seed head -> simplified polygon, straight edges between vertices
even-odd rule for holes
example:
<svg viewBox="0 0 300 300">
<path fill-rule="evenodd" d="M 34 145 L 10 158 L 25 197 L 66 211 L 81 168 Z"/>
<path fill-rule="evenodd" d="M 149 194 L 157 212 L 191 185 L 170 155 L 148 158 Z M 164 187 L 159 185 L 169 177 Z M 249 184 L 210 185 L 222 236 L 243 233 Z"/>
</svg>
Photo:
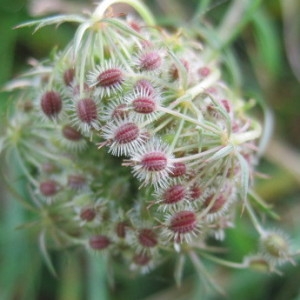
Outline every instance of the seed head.
<svg viewBox="0 0 300 300">
<path fill-rule="evenodd" d="M 154 151 L 152 152 L 147 153 L 142 157 L 141 162 L 141 166 L 147 171 L 152 172 L 156 172 L 164 170 L 167 166 L 167 155 L 163 152 L 158 151 Z"/>
<path fill-rule="evenodd" d="M 95 97 L 99 97 L 102 98 L 106 96 L 110 96 L 117 93 L 118 91 L 122 91 L 122 86 L 125 79 L 125 73 L 122 67 L 115 62 L 111 60 L 105 60 L 102 64 L 97 66 L 94 71 L 90 72 L 88 75 L 88 82 L 91 88 L 95 88 L 94 93 Z"/>
<path fill-rule="evenodd" d="M 145 95 L 150 96 L 154 96 L 156 93 L 156 91 L 152 83 L 145 79 L 141 79 L 137 81 L 134 87 L 135 92 L 137 92 L 144 91 Z"/>
<path fill-rule="evenodd" d="M 104 143 L 100 143 L 100 148 L 104 145 L 109 145 L 109 152 L 115 155 L 119 156 L 124 155 L 128 155 L 132 152 L 137 148 L 142 146 L 144 144 L 146 137 L 145 132 L 141 129 L 139 127 L 136 123 L 129 120 L 116 119 L 112 122 L 107 123 L 102 129 L 102 135 L 106 141 Z"/>
<path fill-rule="evenodd" d="M 261 255 L 255 255 L 251 256 L 245 257 L 244 262 L 245 260 L 245 265 L 250 267 L 250 268 L 258 271 L 267 272 L 271 270 L 272 268 L 269 260 L 264 257 Z"/>
<path fill-rule="evenodd" d="M 108 69 L 102 72 L 98 75 L 97 80 L 98 81 L 97 85 L 101 87 L 109 87 L 118 85 L 122 83 L 123 79 L 123 73 L 121 69 L 115 68 L 110 68 L 112 69 Z"/>
<path fill-rule="evenodd" d="M 177 80 L 179 77 L 179 71 L 176 65 L 174 63 L 171 67 L 169 73 L 170 71 L 170 76 L 172 80 Z M 187 60 L 183 59 L 181 59 L 181 62 L 186 71 L 190 70 L 189 69 L 189 64 Z"/>
<path fill-rule="evenodd" d="M 135 99 L 132 104 L 135 112 L 143 114 L 147 114 L 151 113 L 155 111 L 156 105 L 155 101 L 149 97 L 141 97 Z"/>
<path fill-rule="evenodd" d="M 138 234 L 138 241 L 140 244 L 142 246 L 146 248 L 152 248 L 156 246 L 158 242 L 157 239 L 155 232 L 151 229 L 141 229 Z"/>
<path fill-rule="evenodd" d="M 73 68 L 69 68 L 71 69 L 68 69 L 64 72 L 63 77 L 64 82 L 66 86 L 71 86 L 74 79 L 75 73 L 75 69 Z"/>
<path fill-rule="evenodd" d="M 113 110 L 111 114 L 111 118 L 116 119 L 124 119 L 128 116 L 127 105 L 123 103 L 118 105 L 113 109 Z"/>
<path fill-rule="evenodd" d="M 68 186 L 73 189 L 76 190 L 80 189 L 84 187 L 86 183 L 86 177 L 80 174 L 72 174 L 68 176 Z"/>
<path fill-rule="evenodd" d="M 139 62 L 138 64 L 139 68 L 143 71 L 154 71 L 158 69 L 162 64 L 162 59 L 160 54 L 159 51 L 149 51 L 151 52 L 146 52 L 141 54 L 139 58 Z"/>
<path fill-rule="evenodd" d="M 207 77 L 211 72 L 210 68 L 206 67 L 203 67 L 199 68 L 198 72 L 201 77 Z"/>
<path fill-rule="evenodd" d="M 87 222 L 90 222 L 94 220 L 96 216 L 96 212 L 94 208 L 88 207 L 84 208 L 82 208 L 80 212 L 80 219 Z"/>
<path fill-rule="evenodd" d="M 89 240 L 89 245 L 92 249 L 97 250 L 102 250 L 107 248 L 111 243 L 110 239 L 107 236 L 103 235 L 98 235 L 91 237 Z"/>
<path fill-rule="evenodd" d="M 186 172 L 187 168 L 185 163 L 180 162 L 176 162 L 173 164 L 173 168 L 169 175 L 173 178 L 180 177 L 186 174 Z"/>
<path fill-rule="evenodd" d="M 280 263 L 288 259 L 289 257 L 289 246 L 288 239 L 282 233 L 273 231 L 272 232 L 268 232 L 263 235 L 260 242 L 262 250 L 270 259 Z"/>
<path fill-rule="evenodd" d="M 185 199 L 187 192 L 185 186 L 179 184 L 169 187 L 163 194 L 163 203 L 166 204 L 174 204 L 179 202 Z"/>
<path fill-rule="evenodd" d="M 47 174 L 52 174 L 58 171 L 58 170 L 57 166 L 52 163 L 48 162 L 47 162 L 43 164 L 41 168 L 43 170 L 41 171 Z"/>
<path fill-rule="evenodd" d="M 41 194 L 46 197 L 51 197 L 55 195 L 56 195 L 59 190 L 59 185 L 55 180 L 49 179 L 40 183 L 39 188 Z"/>
<path fill-rule="evenodd" d="M 76 141 L 74 142 L 81 140 L 83 137 L 79 131 L 70 125 L 65 125 L 62 129 L 62 133 L 64 137 L 68 140 L 72 141 Z"/>
<path fill-rule="evenodd" d="M 190 194 L 189 192 L 190 199 L 191 201 L 195 201 L 195 200 L 199 199 L 199 198 L 202 194 L 203 193 L 201 188 L 197 185 L 193 185 L 190 189 Z"/>
<path fill-rule="evenodd" d="M 86 98 L 78 101 L 77 106 L 77 115 L 80 120 L 84 123 L 90 124 L 94 121 L 97 120 L 98 115 L 97 112 L 97 106 L 94 100 L 90 98 Z"/>
<path fill-rule="evenodd" d="M 143 182 L 143 185 L 153 184 L 155 188 L 159 187 L 164 187 L 169 179 L 169 174 L 173 167 L 173 156 L 170 154 L 168 154 L 168 146 L 155 139 L 148 139 L 146 145 L 138 149 L 133 152 L 130 160 L 124 161 L 123 165 L 128 166 L 133 166 L 133 173 L 139 180 Z"/>
<path fill-rule="evenodd" d="M 148 253 L 142 252 L 141 253 L 134 255 L 133 260 L 134 263 L 139 266 L 144 266 L 149 265 L 147 264 L 151 261 L 151 257 Z"/>
<path fill-rule="evenodd" d="M 230 113 L 232 109 L 230 102 L 226 99 L 223 99 L 220 101 L 222 105 L 225 109 L 227 113 Z"/>
<path fill-rule="evenodd" d="M 211 195 L 206 198 L 203 203 L 203 207 L 206 208 L 210 206 L 212 202 L 214 202 L 213 203 L 208 212 L 209 213 L 214 213 L 218 212 L 223 209 L 225 204 L 227 203 L 227 199 L 226 199 L 225 195 L 222 194 L 216 197 L 214 196 L 216 195 Z"/>
<path fill-rule="evenodd" d="M 124 239 L 126 236 L 126 230 L 128 225 L 127 222 L 123 221 L 116 223 L 116 225 L 115 230 L 116 234 L 119 238 Z"/>
<path fill-rule="evenodd" d="M 140 132 L 139 128 L 136 124 L 132 122 L 127 122 L 129 123 L 125 123 L 118 128 L 117 128 L 115 132 L 114 139 L 117 143 L 122 144 L 130 143 L 138 138 Z"/>
<path fill-rule="evenodd" d="M 131 28 L 137 32 L 140 32 L 141 30 L 141 23 L 140 25 L 137 21 L 133 20 L 129 20 L 128 23 L 128 24 Z"/>
<path fill-rule="evenodd" d="M 169 225 L 169 229 L 173 232 L 174 232 L 176 236 L 180 237 L 180 236 L 185 234 L 192 233 L 197 227 L 197 216 L 195 212 L 187 210 L 183 211 L 176 212 L 172 217 L 171 217 Z"/>
<path fill-rule="evenodd" d="M 61 111 L 62 109 L 62 101 L 61 97 L 59 93 L 54 91 L 49 91 L 45 93 L 44 93 L 41 99 L 41 108 L 43 112 L 47 117 L 51 119 L 56 118 Z"/>
<path fill-rule="evenodd" d="M 151 121 L 152 121 L 156 114 L 158 106 L 160 99 L 157 93 L 150 94 L 148 89 L 144 90 L 138 90 L 126 96 L 125 99 L 131 114 L 130 115 L 134 120 L 140 123 L 141 123 L 146 120 Z"/>
</svg>

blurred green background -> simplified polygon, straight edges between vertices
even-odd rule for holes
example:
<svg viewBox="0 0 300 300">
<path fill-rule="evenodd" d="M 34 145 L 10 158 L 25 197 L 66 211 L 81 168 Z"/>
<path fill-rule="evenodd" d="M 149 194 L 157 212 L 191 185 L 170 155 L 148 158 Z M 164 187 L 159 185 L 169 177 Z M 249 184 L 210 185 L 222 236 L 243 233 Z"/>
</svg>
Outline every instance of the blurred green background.
<svg viewBox="0 0 300 300">
<path fill-rule="evenodd" d="M 233 34 L 225 46 L 218 50 L 227 59 L 235 58 L 230 63 L 235 71 L 231 73 L 224 63 L 224 71 L 232 85 L 239 85 L 246 97 L 253 97 L 266 102 L 272 112 L 274 123 L 272 137 L 257 169 L 271 178 L 257 180 L 257 192 L 269 203 L 274 205 L 274 210 L 282 216 L 278 225 L 291 235 L 291 242 L 296 249 L 300 249 L 300 86 L 300 0 L 271 0 L 257 1 L 239 0 L 235 1 L 209 0 L 175 0 L 153 1 L 143 1 L 152 8 L 159 23 L 170 27 L 179 26 L 186 26 L 187 22 L 195 26 L 200 22 L 207 22 L 223 34 L 222 21 L 232 6 L 236 7 L 236 13 L 226 21 L 237 23 L 228 34 Z M 1 220 L 0 233 L 0 300 L 58 299 L 63 300 L 145 299 L 150 300 L 173 299 L 221 299 L 222 297 L 206 290 L 194 273 L 191 265 L 187 266 L 182 287 L 176 289 L 173 279 L 173 261 L 171 260 L 150 274 L 139 278 L 128 278 L 128 274 L 117 267 L 115 289 L 108 289 L 106 264 L 101 258 L 85 255 L 83 250 L 76 249 L 66 252 L 50 252 L 57 272 L 57 277 L 51 275 L 41 258 L 34 229 L 17 229 L 20 225 L 31 220 L 33 216 L 16 201 L 17 197 L 8 192 L 3 175 L 0 178 L 0 216 Z M 13 30 L 14 26 L 28 20 L 46 15 L 69 12 L 74 13 L 93 8 L 93 1 L 0 0 L 0 86 L 27 68 L 29 59 L 41 59 L 47 56 L 54 47 L 62 48 L 70 39 L 75 30 L 73 24 L 63 24 L 56 31 L 53 26 L 43 28 L 32 36 L 32 28 Z M 247 270 L 239 271 L 226 269 L 222 267 L 208 266 L 217 282 L 228 292 L 227 299 L 243 300 L 300 300 L 300 267 L 287 265 L 282 268 L 284 276 L 269 275 Z M 247 219 L 238 217 L 236 228 L 229 231 L 225 243 L 230 249 L 227 258 L 234 261 L 240 261 L 245 254 L 254 252 L 257 246 L 255 240 L 256 236 Z M 9 174 L 16 181 L 10 182 L 21 194 L 26 195 L 28 189 L 20 177 L 14 161 L 9 161 L 9 171 L 2 165 L 2 174 Z M 5 125 L 3 121 L 8 109 L 11 95 L 6 92 L 0 92 L 0 112 L 1 132 Z M 265 220 L 270 227 L 277 225 L 272 220 Z"/>
</svg>

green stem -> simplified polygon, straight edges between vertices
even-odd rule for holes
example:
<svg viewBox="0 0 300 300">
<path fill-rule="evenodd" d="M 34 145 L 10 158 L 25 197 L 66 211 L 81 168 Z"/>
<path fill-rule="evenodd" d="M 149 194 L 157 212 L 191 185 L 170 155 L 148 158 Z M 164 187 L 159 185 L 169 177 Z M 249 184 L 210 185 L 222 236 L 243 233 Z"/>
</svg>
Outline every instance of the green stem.
<svg viewBox="0 0 300 300">
<path fill-rule="evenodd" d="M 219 146 L 212 149 L 206 151 L 191 155 L 178 158 L 175 159 L 177 163 L 178 162 L 184 162 L 201 158 L 205 156 L 210 155 L 215 153 L 224 147 L 221 146 Z"/>
<path fill-rule="evenodd" d="M 234 145 L 239 145 L 246 142 L 255 140 L 256 139 L 260 137 L 262 133 L 262 129 L 260 124 L 257 122 L 255 122 L 253 128 L 254 126 L 254 129 L 246 132 L 231 135 L 230 142 L 231 143 Z"/>
<path fill-rule="evenodd" d="M 254 212 L 252 207 L 246 199 L 244 202 L 244 204 L 247 210 L 251 220 L 254 226 L 257 231 L 261 236 L 264 235 L 264 231 L 259 222 Z"/>
<path fill-rule="evenodd" d="M 181 133 L 183 128 L 183 126 L 185 122 L 185 120 L 183 119 L 181 119 L 180 123 L 176 131 L 176 133 L 174 137 L 171 145 L 170 148 L 173 151 L 175 147 Z M 183 113 L 185 115 L 186 115 L 187 109 L 187 107 L 185 107 Z"/>
<path fill-rule="evenodd" d="M 205 253 L 201 253 L 200 255 L 216 263 L 224 266 L 233 268 L 238 269 L 242 269 L 246 268 L 246 265 L 243 263 L 237 263 L 224 260 L 225 259 L 218 258 L 212 255 Z"/>
<path fill-rule="evenodd" d="M 199 277 L 204 277 L 211 286 L 212 287 L 218 292 L 222 295 L 224 295 L 224 292 L 213 279 L 212 277 L 204 266 L 199 258 L 194 251 L 190 251 L 188 254 L 199 275 Z"/>
<path fill-rule="evenodd" d="M 202 123 L 197 120 L 183 114 L 177 111 L 170 109 L 169 108 L 160 106 L 159 109 L 160 111 L 178 118 L 185 120 L 198 126 L 201 128 L 205 129 L 214 133 L 219 136 L 220 134 L 220 132 L 219 132 L 214 128 L 212 126 L 206 125 Z"/>
<path fill-rule="evenodd" d="M 191 95 L 192 100 L 193 99 L 198 95 L 201 93 L 203 93 L 205 90 L 206 89 L 216 83 L 220 77 L 220 71 L 217 69 L 216 68 L 213 72 L 197 85 L 190 89 L 186 91 L 186 95 L 187 94 Z"/>
</svg>

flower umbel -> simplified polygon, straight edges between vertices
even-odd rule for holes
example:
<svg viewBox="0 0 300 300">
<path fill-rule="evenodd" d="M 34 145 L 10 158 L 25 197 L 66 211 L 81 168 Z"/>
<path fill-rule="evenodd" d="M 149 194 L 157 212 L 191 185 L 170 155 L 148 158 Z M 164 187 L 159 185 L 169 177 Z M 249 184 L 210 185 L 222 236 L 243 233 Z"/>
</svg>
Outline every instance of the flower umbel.
<svg viewBox="0 0 300 300">
<path fill-rule="evenodd" d="M 103 0 L 91 16 L 74 18 L 79 24 L 78 31 L 65 49 L 53 59 L 45 61 L 22 76 L 29 84 L 22 87 L 22 93 L 16 95 L 18 102 L 13 116 L 9 118 L 2 144 L 6 151 L 15 155 L 34 195 L 37 206 L 50 219 L 41 226 L 57 227 L 62 234 L 58 240 L 66 238 L 66 244 L 86 248 L 126 263 L 129 269 L 144 273 L 160 263 L 161 259 L 171 254 L 190 257 L 198 269 L 202 267 L 195 253 L 200 249 L 199 255 L 226 264 L 220 259 L 209 254 L 211 239 L 223 240 L 226 234 L 226 229 L 235 223 L 235 213 L 243 207 L 248 211 L 254 225 L 261 237 L 260 242 L 262 257 L 272 268 L 290 259 L 292 255 L 284 236 L 276 232 L 264 233 L 248 198 L 248 194 L 252 188 L 255 165 L 257 161 L 256 145 L 261 134 L 261 126 L 247 111 L 246 101 L 222 77 L 218 58 L 204 39 L 201 46 L 196 36 L 187 30 L 182 34 L 169 32 L 165 29 L 157 30 L 151 13 L 137 0 L 127 0 L 142 17 L 134 25 L 129 19 L 106 12 L 112 2 L 118 1 Z M 28 24 L 40 26 L 62 20 L 54 18 L 50 20 L 35 21 Z M 37 99 L 38 105 L 27 105 L 24 99 Z M 250 266 L 249 260 L 242 264 L 245 268 Z"/>
</svg>

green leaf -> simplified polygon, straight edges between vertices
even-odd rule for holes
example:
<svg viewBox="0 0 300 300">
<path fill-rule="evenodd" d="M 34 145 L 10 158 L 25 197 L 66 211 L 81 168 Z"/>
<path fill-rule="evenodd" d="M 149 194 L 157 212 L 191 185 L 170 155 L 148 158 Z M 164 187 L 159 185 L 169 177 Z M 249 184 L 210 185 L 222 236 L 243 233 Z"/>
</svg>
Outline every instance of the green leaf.
<svg viewBox="0 0 300 300">
<path fill-rule="evenodd" d="M 87 20 L 81 16 L 77 15 L 54 15 L 56 16 L 52 16 L 45 18 L 41 19 L 27 22 L 21 24 L 14 27 L 16 29 L 27 27 L 36 26 L 34 30 L 34 32 L 35 32 L 43 27 L 50 25 L 56 24 L 58 26 L 63 23 L 68 22 L 82 23 Z"/>
<path fill-rule="evenodd" d="M 272 75 L 276 75 L 279 70 L 281 62 L 280 49 L 280 45 L 276 28 L 274 28 L 274 24 L 271 20 L 268 14 L 262 9 L 259 9 L 253 16 L 252 23 L 253 21 L 254 36 L 256 41 L 257 51 L 259 58 L 255 57 L 256 63 L 263 64 Z"/>
</svg>

